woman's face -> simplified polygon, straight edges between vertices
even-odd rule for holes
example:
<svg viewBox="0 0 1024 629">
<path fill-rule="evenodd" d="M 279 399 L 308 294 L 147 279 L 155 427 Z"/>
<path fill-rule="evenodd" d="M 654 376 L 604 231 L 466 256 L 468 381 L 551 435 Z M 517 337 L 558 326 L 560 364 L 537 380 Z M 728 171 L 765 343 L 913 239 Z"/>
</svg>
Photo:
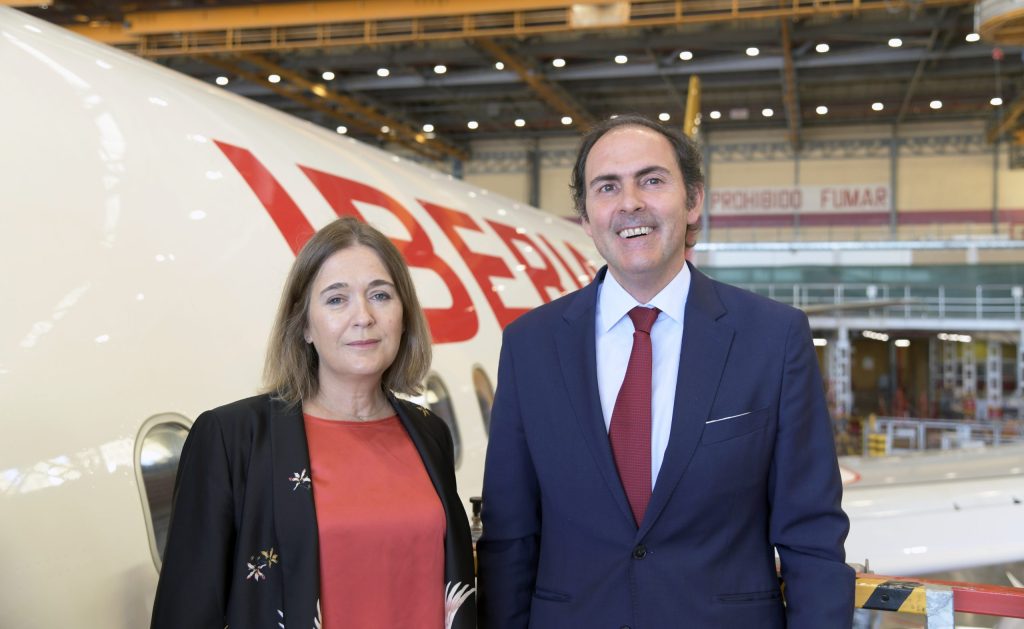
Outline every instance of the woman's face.
<svg viewBox="0 0 1024 629">
<path fill-rule="evenodd" d="M 403 330 L 403 307 L 391 276 L 375 251 L 363 245 L 356 245 L 336 252 L 325 261 L 312 283 L 305 338 L 315 348 L 319 358 L 319 380 L 322 387 L 332 381 L 343 385 L 364 384 L 376 385 L 397 355 Z"/>
</svg>

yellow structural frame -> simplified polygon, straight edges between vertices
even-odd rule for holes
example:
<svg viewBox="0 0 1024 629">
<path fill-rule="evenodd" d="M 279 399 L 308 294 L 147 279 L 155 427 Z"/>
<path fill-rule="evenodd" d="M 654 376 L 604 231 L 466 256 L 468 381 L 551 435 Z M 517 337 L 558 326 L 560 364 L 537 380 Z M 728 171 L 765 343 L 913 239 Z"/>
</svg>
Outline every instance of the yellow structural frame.
<svg viewBox="0 0 1024 629">
<path fill-rule="evenodd" d="M 505 37 L 523 37 L 540 34 L 667 26 L 740 20 L 791 19 L 823 15 L 834 17 L 870 11 L 918 10 L 930 6 L 958 6 L 972 4 L 973 0 L 638 0 L 593 4 L 535 0 L 495 0 L 484 3 L 471 0 L 395 0 L 390 2 L 341 0 L 337 1 L 250 5 L 241 7 L 136 12 L 125 15 L 124 25 L 73 26 L 72 30 L 148 57 L 340 47 L 405 42 Z"/>
</svg>

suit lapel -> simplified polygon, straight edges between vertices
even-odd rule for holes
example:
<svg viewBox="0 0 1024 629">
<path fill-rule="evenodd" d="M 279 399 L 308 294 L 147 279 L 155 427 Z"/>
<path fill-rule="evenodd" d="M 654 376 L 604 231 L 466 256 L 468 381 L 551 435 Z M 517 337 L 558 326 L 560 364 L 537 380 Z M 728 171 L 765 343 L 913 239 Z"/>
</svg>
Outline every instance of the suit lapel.
<svg viewBox="0 0 1024 629">
<path fill-rule="evenodd" d="M 597 376 L 596 358 L 595 321 L 597 290 L 608 268 L 603 267 L 592 282 L 578 293 L 572 304 L 565 311 L 561 328 L 556 332 L 556 342 L 560 364 L 568 395 L 586 442 L 613 497 L 623 514 L 630 522 L 634 520 L 614 462 L 600 401 Z"/>
<path fill-rule="evenodd" d="M 717 320 L 727 312 L 718 297 L 711 280 L 691 266 L 691 283 L 684 318 L 684 328 L 670 437 L 651 500 L 637 536 L 643 536 L 658 518 L 690 462 L 699 442 L 713 403 L 734 335 L 734 329 Z"/>
<path fill-rule="evenodd" d="M 301 407 L 288 408 L 282 401 L 271 399 L 271 419 L 270 424 L 272 451 L 274 520 L 282 569 L 284 609 L 289 623 L 308 624 L 317 614 L 316 604 L 319 594 L 318 535 L 308 450 Z"/>
</svg>

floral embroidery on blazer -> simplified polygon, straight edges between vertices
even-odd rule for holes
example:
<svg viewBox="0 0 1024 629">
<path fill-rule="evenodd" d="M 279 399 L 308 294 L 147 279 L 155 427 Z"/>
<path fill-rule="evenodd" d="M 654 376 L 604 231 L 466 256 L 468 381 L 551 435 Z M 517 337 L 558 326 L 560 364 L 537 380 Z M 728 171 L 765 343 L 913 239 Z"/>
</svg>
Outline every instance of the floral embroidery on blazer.
<svg viewBox="0 0 1024 629">
<path fill-rule="evenodd" d="M 319 550 L 307 445 L 300 408 L 291 408 L 265 394 L 243 400 L 203 413 L 194 424 L 184 448 L 178 470 L 172 519 L 152 619 L 151 629 L 230 629 L 323 629 L 319 597 Z M 453 446 L 445 423 L 425 409 L 403 400 L 390 399 L 421 458 L 442 503 L 448 523 L 445 542 L 445 587 L 438 592 L 445 597 L 444 629 L 473 629 L 476 618 L 473 564 L 468 520 L 455 486 Z M 243 556 L 234 556 L 234 548 L 253 549 Z"/>
</svg>

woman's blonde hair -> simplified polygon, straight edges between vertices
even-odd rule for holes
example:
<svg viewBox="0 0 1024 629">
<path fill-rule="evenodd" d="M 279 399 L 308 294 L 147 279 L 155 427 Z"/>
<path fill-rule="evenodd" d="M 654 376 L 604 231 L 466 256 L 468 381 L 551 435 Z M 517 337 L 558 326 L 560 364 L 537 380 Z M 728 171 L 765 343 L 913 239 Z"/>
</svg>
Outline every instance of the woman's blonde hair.
<svg viewBox="0 0 1024 629">
<path fill-rule="evenodd" d="M 382 388 L 396 393 L 417 394 L 431 364 L 431 343 L 428 325 L 417 298 L 405 260 L 392 242 L 378 230 L 354 218 L 346 217 L 334 221 L 321 229 L 307 242 L 299 253 L 284 285 L 275 321 L 270 335 L 264 370 L 264 390 L 291 404 L 297 404 L 316 395 L 319 389 L 318 372 L 319 359 L 314 347 L 305 341 L 304 334 L 307 326 L 312 284 L 325 261 L 336 252 L 357 245 L 367 246 L 375 251 L 390 274 L 403 308 L 403 332 L 395 359 L 382 376 Z"/>
</svg>

